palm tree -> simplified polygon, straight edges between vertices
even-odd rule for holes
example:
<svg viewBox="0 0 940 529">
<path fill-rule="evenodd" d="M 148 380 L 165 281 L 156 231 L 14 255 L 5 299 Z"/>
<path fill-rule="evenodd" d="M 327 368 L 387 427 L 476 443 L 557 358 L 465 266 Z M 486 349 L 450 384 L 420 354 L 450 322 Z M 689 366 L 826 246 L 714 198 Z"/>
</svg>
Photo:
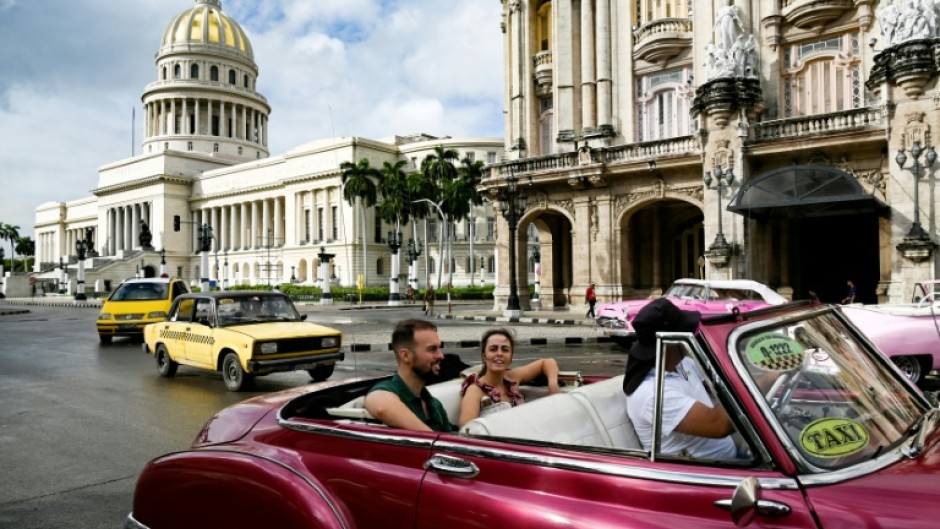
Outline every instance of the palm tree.
<svg viewBox="0 0 940 529">
<path fill-rule="evenodd" d="M 411 214 L 410 194 L 407 189 L 408 177 L 402 168 L 408 165 L 406 161 L 401 160 L 393 163 L 386 161 L 380 171 L 382 177 L 379 181 L 378 187 L 383 199 L 378 208 L 378 217 L 395 226 L 395 233 L 400 235 L 402 223 L 408 224 Z M 398 299 L 398 278 L 400 274 L 400 246 L 399 251 L 391 256 L 390 285 L 390 299 Z M 399 240 L 398 244 L 402 245 L 403 241 Z"/>
<path fill-rule="evenodd" d="M 377 189 L 374 180 L 381 178 L 381 173 L 370 165 L 369 159 L 364 157 L 355 163 L 347 161 L 340 164 L 340 168 L 342 172 L 343 194 L 344 199 L 353 207 L 355 202 L 360 205 L 363 254 L 363 280 L 366 280 L 368 268 L 366 223 L 365 218 L 365 208 L 373 206 L 376 202 L 377 196 Z"/>
<path fill-rule="evenodd" d="M 11 271 L 14 271 L 15 261 L 15 245 L 19 235 L 19 226 L 2 223 L 0 223 L 0 240 L 6 240 L 10 242 L 11 246 Z"/>
<path fill-rule="evenodd" d="M 20 255 L 27 257 L 23 262 L 23 271 L 26 272 L 28 271 L 28 256 L 34 256 L 35 252 L 35 242 L 29 237 L 18 237 L 16 245 L 16 250 L 19 251 Z"/>
<path fill-rule="evenodd" d="M 429 154 L 425 158 L 422 163 L 422 171 L 429 185 L 434 185 L 434 196 L 430 200 L 440 205 L 444 197 L 443 189 L 459 176 L 453 162 L 459 160 L 459 154 L 454 150 L 439 145 Z M 440 260 L 438 264 L 438 275 L 437 288 L 441 289 L 443 262 L 448 256 L 444 254 L 445 228 L 449 216 L 443 206 L 441 206 L 443 216 L 440 229 L 439 252 Z M 452 268 L 449 262 L 448 269 Z M 449 228 L 446 233 L 450 233 Z"/>
<path fill-rule="evenodd" d="M 476 220 L 473 216 L 473 207 L 483 204 L 483 197 L 478 191 L 478 187 L 482 181 L 484 162 L 479 160 L 474 161 L 467 157 L 460 161 L 462 165 L 457 169 L 460 176 L 460 180 L 464 189 L 460 191 L 469 195 L 469 221 L 475 225 Z M 471 265 L 469 269 L 471 286 L 473 283 L 475 264 L 474 246 L 475 232 L 476 227 L 473 224 L 468 231 L 470 238 L 469 248 Z"/>
</svg>

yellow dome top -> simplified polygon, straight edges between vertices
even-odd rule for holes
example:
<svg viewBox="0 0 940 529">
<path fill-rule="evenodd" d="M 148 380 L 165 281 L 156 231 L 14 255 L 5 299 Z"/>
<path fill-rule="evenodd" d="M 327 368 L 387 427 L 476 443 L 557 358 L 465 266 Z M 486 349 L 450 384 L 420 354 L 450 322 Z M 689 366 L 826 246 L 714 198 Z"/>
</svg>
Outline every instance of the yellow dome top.
<svg viewBox="0 0 940 529">
<path fill-rule="evenodd" d="M 230 48 L 234 51 L 245 55 L 253 63 L 253 53 L 251 45 L 244 31 L 238 23 L 222 12 L 220 0 L 196 0 L 196 6 L 183 12 L 172 20 L 167 27 L 162 40 L 161 52 L 167 51 L 180 45 L 190 47 L 204 45 L 215 45 Z"/>
</svg>

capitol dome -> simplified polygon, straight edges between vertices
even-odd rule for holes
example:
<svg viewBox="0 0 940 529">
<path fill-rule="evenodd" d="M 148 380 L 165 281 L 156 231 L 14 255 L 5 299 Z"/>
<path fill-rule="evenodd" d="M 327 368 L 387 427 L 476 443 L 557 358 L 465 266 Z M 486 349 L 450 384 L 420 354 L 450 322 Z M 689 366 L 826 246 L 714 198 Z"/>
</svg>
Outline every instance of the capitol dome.
<svg viewBox="0 0 940 529">
<path fill-rule="evenodd" d="M 196 6 L 181 13 L 169 23 L 162 39 L 161 53 L 184 48 L 190 50 L 207 45 L 215 49 L 228 49 L 247 58 L 249 62 L 253 62 L 253 53 L 251 45 L 244 31 L 238 23 L 223 12 L 219 0 L 196 0 Z"/>
</svg>

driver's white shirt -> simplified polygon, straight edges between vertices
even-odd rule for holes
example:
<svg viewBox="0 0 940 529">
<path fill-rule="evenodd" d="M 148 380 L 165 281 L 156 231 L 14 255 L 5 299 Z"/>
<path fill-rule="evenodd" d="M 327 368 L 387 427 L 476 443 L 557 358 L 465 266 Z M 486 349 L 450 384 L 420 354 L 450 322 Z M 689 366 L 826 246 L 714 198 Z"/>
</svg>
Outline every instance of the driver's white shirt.
<svg viewBox="0 0 940 529">
<path fill-rule="evenodd" d="M 736 447 L 731 437 L 710 438 L 688 435 L 674 430 L 697 401 L 712 408 L 713 402 L 706 391 L 696 366 L 691 358 L 686 357 L 678 365 L 675 372 L 667 372 L 665 378 L 662 424 L 661 453 L 689 455 L 697 458 L 720 459 L 734 459 L 736 455 Z M 655 369 L 652 369 L 634 392 L 626 397 L 627 413 L 645 450 L 650 450 L 651 445 L 654 410 L 655 382 Z"/>
</svg>

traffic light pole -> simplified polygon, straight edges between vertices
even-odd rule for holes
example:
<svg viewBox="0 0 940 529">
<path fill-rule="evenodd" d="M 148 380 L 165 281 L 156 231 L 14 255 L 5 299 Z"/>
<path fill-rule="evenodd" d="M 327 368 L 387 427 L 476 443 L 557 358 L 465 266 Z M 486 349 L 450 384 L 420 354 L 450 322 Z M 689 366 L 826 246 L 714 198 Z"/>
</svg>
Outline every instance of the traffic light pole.
<svg viewBox="0 0 940 529">
<path fill-rule="evenodd" d="M 199 231 L 198 235 L 201 255 L 200 266 L 200 273 L 201 291 L 208 292 L 211 288 L 209 276 L 209 252 L 211 248 L 213 236 L 213 232 L 212 227 L 205 223 L 201 224 L 189 221 L 182 221 L 179 215 L 174 215 L 173 222 L 173 227 L 175 232 L 180 232 L 182 222 L 196 226 Z"/>
</svg>

